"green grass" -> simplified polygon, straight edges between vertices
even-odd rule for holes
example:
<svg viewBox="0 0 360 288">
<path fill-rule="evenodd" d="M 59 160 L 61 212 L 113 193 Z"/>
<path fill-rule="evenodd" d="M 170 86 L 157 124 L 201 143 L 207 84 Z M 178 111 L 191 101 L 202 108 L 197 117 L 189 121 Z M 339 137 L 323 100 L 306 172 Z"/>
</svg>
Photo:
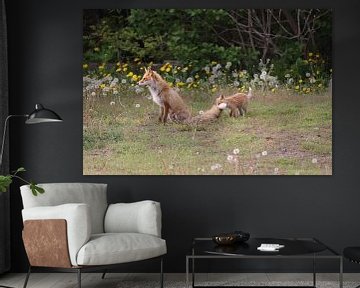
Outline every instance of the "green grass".
<svg viewBox="0 0 360 288">
<path fill-rule="evenodd" d="M 83 169 L 85 175 L 209 175 L 231 175 L 235 174 L 254 175 L 271 175 L 275 174 L 294 175 L 323 175 L 332 173 L 332 100 L 330 95 L 309 95 L 303 96 L 290 94 L 285 90 L 276 94 L 258 95 L 250 103 L 246 117 L 230 118 L 226 110 L 215 123 L 201 125 L 197 127 L 174 123 L 160 124 L 157 119 L 159 107 L 144 96 L 134 95 L 122 95 L 119 102 L 119 98 L 109 98 L 105 97 L 89 100 L 84 99 L 83 160 Z M 184 96 L 192 111 L 195 116 L 199 111 L 210 108 L 216 96 L 193 93 Z M 239 149 L 239 154 L 233 156 L 238 160 L 232 163 L 227 160 L 228 155 L 232 155 L 234 149 Z M 110 105 L 110 101 L 115 101 L 115 105 Z M 217 164 L 218 169 L 210 168 Z"/>
</svg>

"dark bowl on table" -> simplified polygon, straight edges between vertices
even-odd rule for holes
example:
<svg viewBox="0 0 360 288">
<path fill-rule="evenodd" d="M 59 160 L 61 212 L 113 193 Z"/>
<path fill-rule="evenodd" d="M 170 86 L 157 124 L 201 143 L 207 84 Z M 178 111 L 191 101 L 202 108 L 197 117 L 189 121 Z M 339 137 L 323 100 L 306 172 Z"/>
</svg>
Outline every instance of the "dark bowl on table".
<svg viewBox="0 0 360 288">
<path fill-rule="evenodd" d="M 213 236 L 212 239 L 216 244 L 221 245 L 231 245 L 237 243 L 241 243 L 246 241 L 250 238 L 250 234 L 246 232 L 240 231 L 233 231 L 235 232 L 227 233 L 222 233 L 218 235 Z"/>
</svg>

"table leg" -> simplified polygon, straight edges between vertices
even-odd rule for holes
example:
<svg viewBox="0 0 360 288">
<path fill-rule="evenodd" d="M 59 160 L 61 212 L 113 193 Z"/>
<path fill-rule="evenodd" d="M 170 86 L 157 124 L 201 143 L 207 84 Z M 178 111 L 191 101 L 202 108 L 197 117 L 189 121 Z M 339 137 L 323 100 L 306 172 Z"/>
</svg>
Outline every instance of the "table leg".
<svg viewBox="0 0 360 288">
<path fill-rule="evenodd" d="M 340 257 L 340 266 L 339 281 L 339 287 L 342 288 L 343 288 L 343 257 Z"/>
<path fill-rule="evenodd" d="M 192 258 L 192 287 L 194 288 L 195 286 L 195 258 Z"/>
<path fill-rule="evenodd" d="M 313 262 L 313 286 L 316 287 L 316 257 L 314 253 Z"/>
<path fill-rule="evenodd" d="M 190 287 L 189 286 L 189 259 L 186 255 L 186 288 Z"/>
</svg>

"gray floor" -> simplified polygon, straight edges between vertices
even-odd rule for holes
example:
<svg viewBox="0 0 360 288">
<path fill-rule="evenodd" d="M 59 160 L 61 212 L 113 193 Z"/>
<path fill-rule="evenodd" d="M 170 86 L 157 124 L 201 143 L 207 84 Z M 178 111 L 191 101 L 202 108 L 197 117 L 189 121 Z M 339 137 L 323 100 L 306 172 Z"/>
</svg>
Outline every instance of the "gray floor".
<svg viewBox="0 0 360 288">
<path fill-rule="evenodd" d="M 209 285 L 258 285 L 262 286 L 271 285 L 312 285 L 312 274 L 300 273 L 302 274 L 276 273 L 269 274 L 261 273 L 247 273 L 235 274 L 223 273 L 221 274 L 214 273 L 210 274 L 199 274 L 197 278 L 198 284 Z M 100 273 L 84 273 L 82 277 L 82 288 L 88 288 L 103 287 L 107 288 L 154 287 L 158 287 L 159 279 L 159 274 L 135 274 L 113 273 L 107 274 L 106 279 L 102 280 Z M 76 273 L 33 273 L 30 278 L 28 288 L 76 288 Z M 317 276 L 317 287 L 331 288 L 339 287 L 338 274 L 332 273 L 319 273 Z M 0 275 L 0 285 L 10 286 L 16 288 L 21 288 L 25 278 L 25 274 L 10 274 Z M 165 288 L 180 288 L 185 287 L 185 274 L 165 274 Z M 354 287 L 360 284 L 360 274 L 356 273 L 344 274 L 344 288 Z"/>
</svg>

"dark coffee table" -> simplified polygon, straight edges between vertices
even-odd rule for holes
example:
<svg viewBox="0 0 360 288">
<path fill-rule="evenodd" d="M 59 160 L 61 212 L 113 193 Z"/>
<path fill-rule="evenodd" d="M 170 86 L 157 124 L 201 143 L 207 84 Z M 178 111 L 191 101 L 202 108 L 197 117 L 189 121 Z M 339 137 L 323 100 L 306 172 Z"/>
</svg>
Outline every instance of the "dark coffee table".
<svg viewBox="0 0 360 288">
<path fill-rule="evenodd" d="M 195 260 L 206 259 L 223 259 L 227 258 L 252 259 L 308 259 L 312 259 L 313 277 L 313 285 L 309 286 L 292 286 L 295 287 L 316 287 L 316 260 L 323 259 L 334 259 L 339 261 L 339 287 L 343 288 L 343 260 L 342 255 L 338 254 L 337 252 L 315 238 L 288 238 L 284 239 L 272 238 L 250 238 L 247 242 L 243 243 L 226 246 L 220 246 L 216 244 L 209 238 L 195 238 L 192 245 L 191 254 L 186 256 L 186 287 L 189 287 L 189 272 L 191 267 L 192 281 L 192 287 L 205 287 L 201 286 L 195 285 Z M 263 243 L 271 243 L 284 245 L 285 247 L 276 252 L 263 252 L 256 249 Z M 234 286 L 237 287 L 248 287 L 246 286 Z"/>
</svg>

